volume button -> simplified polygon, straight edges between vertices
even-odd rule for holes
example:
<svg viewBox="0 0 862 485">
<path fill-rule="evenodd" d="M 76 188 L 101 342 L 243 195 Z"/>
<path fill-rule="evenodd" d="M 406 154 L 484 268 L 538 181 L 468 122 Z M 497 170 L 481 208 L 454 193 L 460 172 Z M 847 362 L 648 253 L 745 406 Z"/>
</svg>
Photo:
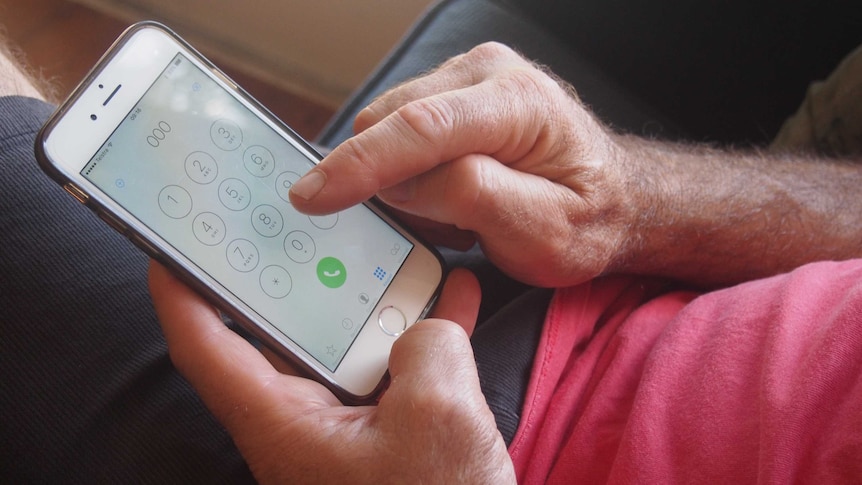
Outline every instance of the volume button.
<svg viewBox="0 0 862 485">
<path fill-rule="evenodd" d="M 71 183 L 66 183 L 68 184 L 63 185 L 64 190 L 74 197 L 77 200 L 81 203 L 86 205 L 89 199 L 87 195 L 82 191 L 78 187 Z"/>
<path fill-rule="evenodd" d="M 101 219 L 118 232 L 125 235 L 126 230 L 126 226 L 120 221 L 110 214 L 102 212 L 97 213 Z"/>
<path fill-rule="evenodd" d="M 163 264 L 165 264 L 165 259 L 162 254 L 159 250 L 144 239 L 137 235 L 131 234 L 129 237 L 132 243 L 140 249 L 150 257 L 158 261 Z"/>
</svg>

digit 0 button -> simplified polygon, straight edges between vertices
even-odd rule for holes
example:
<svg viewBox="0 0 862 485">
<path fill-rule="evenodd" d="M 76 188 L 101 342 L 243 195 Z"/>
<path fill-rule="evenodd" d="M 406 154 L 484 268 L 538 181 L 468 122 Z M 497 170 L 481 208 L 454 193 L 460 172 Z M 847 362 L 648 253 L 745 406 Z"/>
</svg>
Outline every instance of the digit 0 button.
<svg viewBox="0 0 862 485">
<path fill-rule="evenodd" d="M 306 232 L 296 230 L 287 234 L 283 244 L 284 250 L 287 256 L 296 263 L 302 264 L 307 263 L 313 259 L 316 253 L 316 245 L 313 239 Z"/>
</svg>

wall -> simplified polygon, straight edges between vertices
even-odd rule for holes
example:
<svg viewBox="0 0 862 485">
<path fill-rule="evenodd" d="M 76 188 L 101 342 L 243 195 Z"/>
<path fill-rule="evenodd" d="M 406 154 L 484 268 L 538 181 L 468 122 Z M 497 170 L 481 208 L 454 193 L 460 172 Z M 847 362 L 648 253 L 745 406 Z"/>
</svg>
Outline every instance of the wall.
<svg viewBox="0 0 862 485">
<path fill-rule="evenodd" d="M 275 85 L 306 95 L 333 106 L 338 105 L 372 70 L 429 4 L 432 0 L 263 0 L 247 1 L 225 0 L 74 0 L 130 22 L 142 19 L 152 19 L 164 22 L 208 55 L 217 55 L 219 59 Z"/>
</svg>

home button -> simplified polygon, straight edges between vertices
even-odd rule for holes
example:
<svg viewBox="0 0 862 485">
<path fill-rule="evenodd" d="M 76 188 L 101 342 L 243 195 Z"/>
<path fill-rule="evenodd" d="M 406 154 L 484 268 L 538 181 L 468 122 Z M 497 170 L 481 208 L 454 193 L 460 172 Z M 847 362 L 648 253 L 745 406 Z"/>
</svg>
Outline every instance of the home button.
<svg viewBox="0 0 862 485">
<path fill-rule="evenodd" d="M 407 320 L 403 313 L 397 308 L 393 306 L 387 306 L 380 310 L 378 314 L 378 323 L 383 332 L 393 337 L 398 337 L 407 328 Z"/>
</svg>

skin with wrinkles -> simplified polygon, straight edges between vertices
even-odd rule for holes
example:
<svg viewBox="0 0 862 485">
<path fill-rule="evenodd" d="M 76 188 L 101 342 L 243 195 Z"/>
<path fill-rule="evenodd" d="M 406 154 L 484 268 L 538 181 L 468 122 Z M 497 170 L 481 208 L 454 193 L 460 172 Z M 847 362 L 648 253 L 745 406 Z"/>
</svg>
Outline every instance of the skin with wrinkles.
<svg viewBox="0 0 862 485">
<path fill-rule="evenodd" d="M 412 327 L 395 343 L 390 360 L 391 384 L 377 406 L 349 407 L 341 405 L 330 392 L 315 382 L 291 374 L 284 363 L 279 363 L 280 372 L 249 343 L 225 327 L 212 307 L 155 263 L 150 270 L 151 290 L 175 365 L 190 380 L 212 412 L 228 429 L 258 481 L 265 483 L 514 483 L 514 473 L 503 441 L 481 393 L 467 333 L 472 330 L 478 306 L 478 286 L 473 276 L 464 271 L 454 272 L 448 280 L 434 317 Z M 464 329 L 451 320 L 467 322 Z"/>
<path fill-rule="evenodd" d="M 608 133 L 568 91 L 540 70 L 502 46 L 490 43 L 447 62 L 441 70 L 406 84 L 375 101 L 358 115 L 354 127 L 359 134 L 335 149 L 314 171 L 328 182 L 310 199 L 301 184 L 292 191 L 292 204 L 309 213 L 331 212 L 378 194 L 383 201 L 405 213 L 433 222 L 424 231 L 432 241 L 444 243 L 455 234 L 462 247 L 476 239 L 493 262 L 518 280 L 541 286 L 562 286 L 601 275 L 625 236 L 624 222 L 632 218 L 615 167 L 607 163 L 612 146 Z"/>
<path fill-rule="evenodd" d="M 310 177 L 327 183 L 309 188 L 304 179 L 295 184 L 291 199 L 296 208 L 313 214 L 340 210 L 375 195 L 399 210 L 426 221 L 421 225 L 432 240 L 443 242 L 453 233 L 461 233 L 459 241 L 478 240 L 491 260 L 514 277 L 539 286 L 569 286 L 602 274 L 621 272 L 665 276 L 707 287 L 725 285 L 781 272 L 818 259 L 847 259 L 860 253 L 858 216 L 862 203 L 853 190 L 862 182 L 858 165 L 784 153 L 736 152 L 646 140 L 609 131 L 563 86 L 504 46 L 488 43 L 446 63 L 440 70 L 401 86 L 381 97 L 360 113 L 355 124 L 358 135 L 334 150 Z"/>
<path fill-rule="evenodd" d="M 533 285 L 569 286 L 603 274 L 623 272 L 674 278 L 709 288 L 781 272 L 814 260 L 859 257 L 862 234 L 862 198 L 856 196 L 862 180 L 859 165 L 788 155 L 731 152 L 700 146 L 676 145 L 615 133 L 600 123 L 579 101 L 571 89 L 500 44 L 485 44 L 381 96 L 356 117 L 356 136 L 342 144 L 292 187 L 291 202 L 299 210 L 312 215 L 336 211 L 376 196 L 400 212 L 409 223 L 435 243 L 466 249 L 477 241 L 491 261 L 516 278 Z M 469 273 L 452 272 L 433 319 L 416 324 L 397 341 L 390 360 L 392 384 L 377 406 L 346 408 L 315 382 L 292 376 L 284 364 L 270 361 L 223 326 L 213 309 L 156 265 L 151 271 L 151 292 L 175 362 L 233 437 L 258 480 L 264 483 L 514 483 L 513 467 L 480 389 L 468 337 L 475 322 L 479 299 L 478 284 Z"/>
</svg>

